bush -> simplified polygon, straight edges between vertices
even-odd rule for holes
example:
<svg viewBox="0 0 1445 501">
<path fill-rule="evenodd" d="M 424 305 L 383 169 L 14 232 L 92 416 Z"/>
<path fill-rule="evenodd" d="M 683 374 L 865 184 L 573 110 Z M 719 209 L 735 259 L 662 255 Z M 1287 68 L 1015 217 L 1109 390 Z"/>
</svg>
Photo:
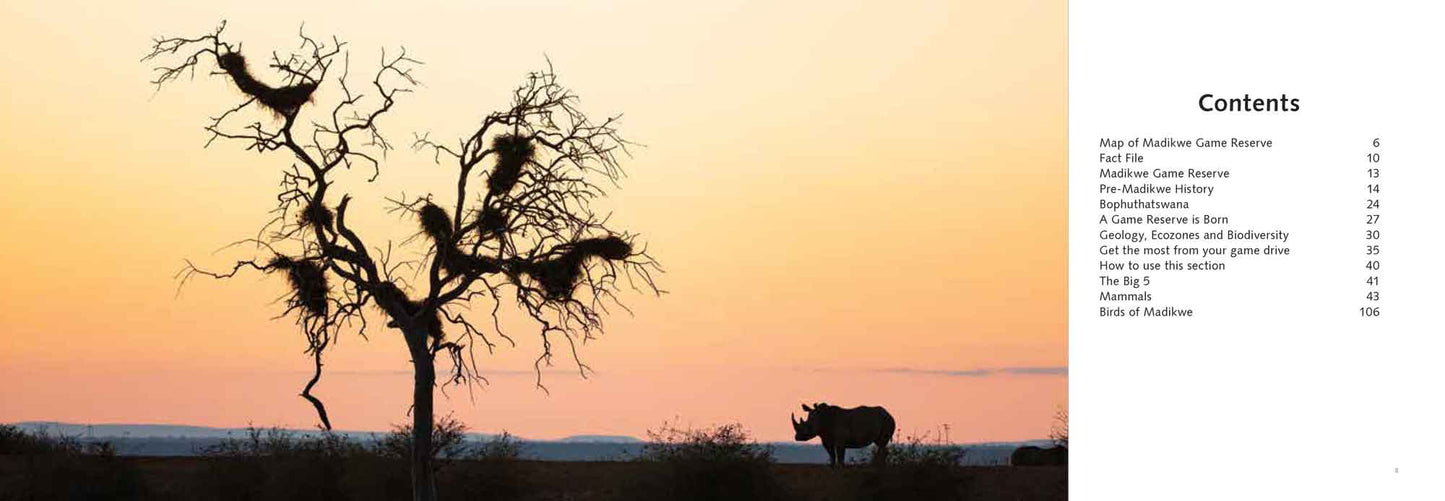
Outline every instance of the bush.
<svg viewBox="0 0 1445 501">
<path fill-rule="evenodd" d="M 11 499 L 125 500 L 146 498 L 148 494 L 138 472 L 133 467 L 115 456 L 113 449 L 109 443 L 84 443 L 74 436 L 52 435 L 46 430 L 30 433 L 13 425 L 0 425 L 0 455 L 7 466 L 0 469 L 0 491 Z"/>
<path fill-rule="evenodd" d="M 911 436 L 900 442 L 889 446 L 886 459 L 865 475 L 859 493 L 859 499 L 895 500 L 914 499 L 944 500 L 965 498 L 966 484 L 961 464 L 965 450 L 959 447 L 941 440 L 930 440 L 925 436 Z"/>
<path fill-rule="evenodd" d="M 436 421 L 433 426 L 432 458 L 458 458 L 465 450 L 465 439 L 466 425 L 449 415 Z M 413 425 L 407 424 L 393 426 L 393 430 L 382 437 L 373 445 L 373 451 L 379 456 L 410 461 L 413 447 Z"/>
<path fill-rule="evenodd" d="M 385 500 L 410 498 L 411 492 L 410 461 L 413 441 L 410 426 L 395 426 L 392 431 L 366 443 L 328 432 L 303 434 L 276 428 L 248 428 L 246 437 L 226 440 L 201 452 L 209 459 L 206 475 L 196 487 L 195 497 L 224 500 L 314 499 Z M 437 422 L 434 429 L 434 456 L 448 459 L 436 463 L 438 491 L 447 499 L 516 499 L 525 494 L 524 476 L 516 462 L 522 451 L 520 443 L 508 433 L 476 445 L 465 442 L 465 425 L 449 416 Z"/>
<path fill-rule="evenodd" d="M 117 500 L 146 499 L 163 493 L 177 499 L 252 500 L 386 500 L 411 498 L 410 455 L 410 428 L 401 426 L 371 442 L 328 432 L 303 433 L 277 428 L 248 427 L 242 436 L 225 439 L 200 451 L 203 466 L 174 486 L 156 485 L 162 492 L 149 492 L 136 466 L 117 457 L 108 443 L 86 443 L 75 437 L 55 435 L 45 431 L 30 433 L 13 426 L 0 425 L 0 501 L 15 499 Z M 490 500 L 522 498 L 532 490 L 521 464 L 522 443 L 508 433 L 480 442 L 465 442 L 464 425 L 448 417 L 437 424 L 437 454 L 452 459 L 438 462 L 438 489 L 444 499 Z"/>
<path fill-rule="evenodd" d="M 277 428 L 264 429 L 249 427 L 245 438 L 225 440 L 202 451 L 202 455 L 208 458 L 206 475 L 200 489 L 206 498 L 233 500 L 268 499 L 348 499 L 343 480 L 347 475 L 350 460 L 366 451 L 361 445 L 344 436 L 328 432 L 316 434 L 302 434 Z"/>
<path fill-rule="evenodd" d="M 61 435 L 51 435 L 48 430 L 44 429 L 34 432 L 28 432 L 14 425 L 0 425 L 0 454 L 7 455 L 78 454 L 83 453 L 83 446 L 76 437 Z"/>
<path fill-rule="evenodd" d="M 1060 447 L 1067 448 L 1069 443 L 1068 434 L 1068 408 L 1060 407 L 1056 411 L 1053 423 L 1050 430 L 1050 438 L 1055 447 Z"/>
<path fill-rule="evenodd" d="M 439 488 L 446 497 L 471 500 L 505 500 L 518 499 L 531 490 L 519 462 L 523 452 L 523 445 L 506 431 L 502 434 L 472 446 L 460 447 L 456 459 L 464 463 L 463 467 L 451 468 L 438 476 Z"/>
<path fill-rule="evenodd" d="M 433 458 L 446 460 L 435 463 L 436 480 L 439 493 L 443 498 L 472 500 L 517 499 L 525 493 L 527 485 L 518 461 L 523 452 L 521 443 L 508 433 L 477 443 L 467 443 L 465 424 L 450 415 L 435 422 L 433 432 Z M 371 447 L 369 474 L 357 479 L 358 484 L 370 484 L 360 491 L 372 493 L 392 493 L 379 499 L 406 498 L 411 492 L 410 463 L 413 445 L 412 425 L 396 425 L 392 431 L 377 439 Z"/>
<path fill-rule="evenodd" d="M 523 445 L 513 436 L 504 430 L 502 434 L 482 442 L 467 452 L 465 458 L 474 460 L 496 462 L 508 462 L 520 459 L 524 451 Z"/>
<path fill-rule="evenodd" d="M 739 424 L 730 424 L 702 430 L 681 429 L 665 423 L 660 429 L 648 431 L 650 442 L 644 446 L 637 460 L 652 465 L 648 475 L 632 485 L 633 492 L 628 492 L 627 499 L 729 500 L 742 499 L 786 499 L 781 484 L 772 472 L 774 461 L 771 448 L 757 444 Z"/>
</svg>

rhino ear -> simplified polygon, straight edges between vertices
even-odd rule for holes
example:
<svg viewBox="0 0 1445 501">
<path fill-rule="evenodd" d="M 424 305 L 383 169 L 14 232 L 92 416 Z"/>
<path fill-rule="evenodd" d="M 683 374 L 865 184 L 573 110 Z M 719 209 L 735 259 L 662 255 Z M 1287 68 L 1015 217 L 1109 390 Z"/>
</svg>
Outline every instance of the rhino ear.
<svg viewBox="0 0 1445 501">
<path fill-rule="evenodd" d="M 802 404 L 802 409 L 806 412 L 811 412 L 814 410 L 811 408 L 806 404 Z"/>
</svg>

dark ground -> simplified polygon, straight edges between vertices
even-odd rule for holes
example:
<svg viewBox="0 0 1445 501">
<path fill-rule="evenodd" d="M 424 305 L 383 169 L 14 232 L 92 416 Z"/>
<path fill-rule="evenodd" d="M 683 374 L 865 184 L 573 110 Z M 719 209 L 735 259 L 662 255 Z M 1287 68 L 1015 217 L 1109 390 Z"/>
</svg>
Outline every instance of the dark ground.
<svg viewBox="0 0 1445 501">
<path fill-rule="evenodd" d="M 409 478 L 403 465 L 349 463 L 339 468 L 319 468 L 314 464 L 285 465 L 248 463 L 201 457 L 85 457 L 62 464 L 46 463 L 46 457 L 0 456 L 0 500 L 21 499 L 409 499 Z M 658 477 L 657 465 L 644 462 L 573 462 L 520 460 L 498 463 L 471 461 L 445 461 L 438 480 L 444 499 L 578 500 L 665 499 L 673 496 L 636 487 Z M 822 465 L 772 464 L 770 475 L 780 487 L 778 498 L 808 500 L 903 499 L 1050 500 L 1067 499 L 1067 467 L 964 467 L 957 469 L 957 481 L 943 494 L 936 488 L 925 494 L 906 494 L 895 488 L 887 494 L 861 494 L 880 481 L 871 467 L 854 465 L 839 472 Z M 737 493 L 710 497 L 735 500 Z M 882 482 L 900 483 L 897 477 Z M 918 481 L 904 478 L 905 485 Z"/>
</svg>

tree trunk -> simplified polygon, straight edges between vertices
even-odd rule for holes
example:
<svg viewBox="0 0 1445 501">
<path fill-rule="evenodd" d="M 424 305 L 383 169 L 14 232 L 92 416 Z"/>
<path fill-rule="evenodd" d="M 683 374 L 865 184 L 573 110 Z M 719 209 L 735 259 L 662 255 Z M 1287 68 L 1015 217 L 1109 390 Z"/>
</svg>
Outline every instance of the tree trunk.
<svg viewBox="0 0 1445 501">
<path fill-rule="evenodd" d="M 413 432 L 412 462 L 413 496 L 414 501 L 436 501 L 437 497 L 432 452 L 432 443 L 434 422 L 433 391 L 435 380 L 435 370 L 431 353 L 426 347 L 427 333 L 423 331 L 414 336 L 412 332 L 406 334 L 414 365 Z"/>
</svg>

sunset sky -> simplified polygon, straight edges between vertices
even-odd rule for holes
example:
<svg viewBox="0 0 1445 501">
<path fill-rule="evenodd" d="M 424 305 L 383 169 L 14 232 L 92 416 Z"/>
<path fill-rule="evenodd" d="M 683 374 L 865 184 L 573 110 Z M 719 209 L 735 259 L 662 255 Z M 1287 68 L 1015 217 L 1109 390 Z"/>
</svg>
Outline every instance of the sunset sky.
<svg viewBox="0 0 1445 501">
<path fill-rule="evenodd" d="M 140 62 L 155 35 L 200 35 L 227 18 L 227 36 L 251 51 L 293 51 L 296 31 L 348 41 L 354 70 L 366 69 L 400 45 L 425 63 L 416 74 L 422 83 L 380 125 L 395 143 L 407 145 L 415 132 L 447 139 L 469 134 L 484 114 L 507 105 L 511 89 L 548 60 L 593 116 L 623 113 L 622 133 L 642 146 L 624 164 L 628 176 L 605 204 L 618 227 L 638 232 L 663 265 L 665 296 L 624 295 L 635 316 L 619 312 L 580 354 L 598 373 L 583 381 L 564 357 L 543 376 L 551 395 L 534 388 L 531 364 L 541 349 L 535 326 L 510 316 L 504 327 L 519 344 L 479 360 L 489 387 L 449 387 L 438 405 L 477 430 L 546 439 L 589 433 L 641 436 L 666 420 L 699 426 L 739 421 L 762 440 L 790 440 L 787 416 L 803 402 L 886 406 L 905 435 L 948 429 L 957 443 L 1044 438 L 1056 408 L 1067 406 L 1066 252 L 1066 21 L 1064 1 L 976 2 L 450 2 L 140 2 L 130 5 L 63 1 L 5 1 L 0 12 L 0 197 L 0 264 L 0 420 L 315 427 L 314 410 L 297 395 L 310 373 L 304 340 L 290 319 L 276 320 L 285 283 L 253 273 L 227 282 L 195 280 L 178 293 L 175 275 L 186 259 L 222 267 L 245 252 L 215 250 L 254 233 L 269 217 L 280 171 L 292 160 L 219 142 L 205 149 L 207 119 L 239 101 L 228 81 L 199 74 L 155 93 L 150 64 Z M 400 335 L 378 329 L 366 340 L 349 335 L 328 352 L 327 371 L 317 389 L 338 429 L 378 430 L 404 421 L 410 401 L 410 364 Z M 384 212 L 383 195 L 448 193 L 452 167 L 402 147 L 390 154 L 376 185 L 359 187 L 349 214 L 376 239 L 402 240 L 416 228 Z"/>
</svg>

